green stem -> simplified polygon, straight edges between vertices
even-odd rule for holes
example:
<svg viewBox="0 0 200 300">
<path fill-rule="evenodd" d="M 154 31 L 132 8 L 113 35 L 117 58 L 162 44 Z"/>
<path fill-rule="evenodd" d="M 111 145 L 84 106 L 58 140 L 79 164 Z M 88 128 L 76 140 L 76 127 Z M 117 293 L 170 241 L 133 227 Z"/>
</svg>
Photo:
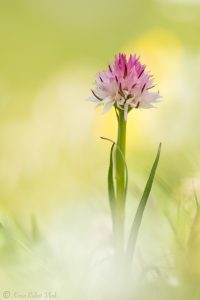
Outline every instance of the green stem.
<svg viewBox="0 0 200 300">
<path fill-rule="evenodd" d="M 125 159 L 126 141 L 126 121 L 124 118 L 124 114 L 123 110 L 118 109 L 118 132 L 117 145 L 121 151 L 121 153 L 117 148 L 116 151 L 116 157 L 115 161 L 116 167 L 116 193 L 115 216 L 115 237 L 116 249 L 117 253 L 119 256 L 123 255 L 124 241 L 124 224 L 125 202 L 126 198 L 125 191 L 125 179 L 126 181 L 125 172 L 125 163 L 123 158 L 122 153 Z"/>
</svg>

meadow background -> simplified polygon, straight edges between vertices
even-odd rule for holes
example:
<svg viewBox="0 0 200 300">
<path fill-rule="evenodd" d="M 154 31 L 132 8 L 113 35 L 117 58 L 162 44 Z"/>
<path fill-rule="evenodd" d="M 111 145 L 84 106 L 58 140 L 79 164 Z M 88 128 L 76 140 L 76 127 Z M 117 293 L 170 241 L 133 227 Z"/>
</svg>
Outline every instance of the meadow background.
<svg viewBox="0 0 200 300">
<path fill-rule="evenodd" d="M 200 4 L 199 0 L 137 0 L 111 1 L 19 0 L 15 1 L 0 1 L 0 211 L 0 298 L 4 291 L 10 291 L 10 299 L 16 290 L 23 295 L 30 291 L 57 292 L 57 299 L 106 299 L 103 291 L 115 285 L 108 280 L 106 284 L 101 275 L 102 261 L 110 255 L 111 226 L 107 196 L 107 177 L 109 145 L 98 137 L 103 136 L 116 139 L 116 123 L 114 111 L 102 116 L 101 110 L 95 110 L 93 104 L 86 101 L 97 72 L 106 68 L 118 52 L 137 53 L 152 73 L 163 98 L 157 109 L 130 112 L 128 124 L 127 160 L 130 178 L 127 208 L 127 231 L 141 195 L 159 142 L 163 144 L 162 152 L 155 183 L 148 204 L 140 234 L 135 261 L 134 295 L 130 295 L 130 299 L 151 299 L 199 299 L 200 263 L 200 217 L 196 198 L 200 197 L 200 133 L 199 118 L 200 104 L 199 100 L 200 88 Z"/>
</svg>

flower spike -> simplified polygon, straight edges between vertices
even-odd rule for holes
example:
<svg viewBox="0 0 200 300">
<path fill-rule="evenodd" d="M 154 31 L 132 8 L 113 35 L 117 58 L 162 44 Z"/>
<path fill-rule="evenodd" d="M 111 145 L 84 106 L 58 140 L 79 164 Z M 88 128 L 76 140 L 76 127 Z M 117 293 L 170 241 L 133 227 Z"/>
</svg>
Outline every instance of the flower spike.
<svg viewBox="0 0 200 300">
<path fill-rule="evenodd" d="M 150 89 L 154 88 L 153 76 L 146 70 L 146 65 L 141 64 L 140 58 L 135 55 L 130 55 L 128 59 L 127 59 L 125 54 L 120 54 L 115 56 L 114 64 L 108 65 L 108 69 L 98 74 L 97 77 L 94 89 L 92 91 L 94 97 L 89 98 L 100 105 L 105 105 L 106 107 L 105 111 L 112 107 L 112 106 L 124 111 L 124 117 L 126 120 L 128 112 L 133 109 L 142 108 L 151 108 L 155 106 L 151 105 L 159 100 L 160 96 L 159 91 L 155 92 L 151 92 Z"/>
</svg>

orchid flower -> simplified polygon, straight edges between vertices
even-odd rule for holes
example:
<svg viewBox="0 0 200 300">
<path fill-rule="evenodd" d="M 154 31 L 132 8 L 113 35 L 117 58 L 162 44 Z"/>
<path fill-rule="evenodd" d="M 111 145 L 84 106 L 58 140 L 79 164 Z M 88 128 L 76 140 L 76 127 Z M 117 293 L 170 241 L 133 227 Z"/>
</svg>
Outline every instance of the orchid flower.
<svg viewBox="0 0 200 300">
<path fill-rule="evenodd" d="M 144 108 L 151 108 L 155 107 L 154 103 L 158 102 L 161 97 L 158 91 L 154 92 L 150 90 L 154 88 L 153 76 L 146 70 L 146 65 L 142 65 L 138 57 L 130 55 L 129 59 L 127 59 L 125 54 L 120 54 L 115 57 L 114 63 L 112 65 L 108 65 L 108 69 L 97 74 L 94 89 L 92 89 L 92 96 L 88 99 L 94 102 L 98 105 L 104 105 L 104 112 L 109 111 L 113 106 L 118 108 L 124 111 L 124 118 L 127 119 L 128 112 L 133 109 Z"/>
</svg>

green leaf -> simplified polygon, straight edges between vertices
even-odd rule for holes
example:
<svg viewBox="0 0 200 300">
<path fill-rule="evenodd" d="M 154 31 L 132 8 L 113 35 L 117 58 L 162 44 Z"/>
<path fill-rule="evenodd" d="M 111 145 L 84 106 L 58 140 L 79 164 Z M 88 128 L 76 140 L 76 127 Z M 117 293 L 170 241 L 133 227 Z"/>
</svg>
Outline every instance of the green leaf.
<svg viewBox="0 0 200 300">
<path fill-rule="evenodd" d="M 154 179 L 159 160 L 160 156 L 161 148 L 161 144 L 160 142 L 158 149 L 156 157 L 154 162 L 148 179 L 145 188 L 141 199 L 132 225 L 128 242 L 127 249 L 127 256 L 128 262 L 131 262 L 135 249 L 137 238 L 143 215 L 146 205 L 152 186 Z"/>
<path fill-rule="evenodd" d="M 112 143 L 113 145 L 114 146 L 115 146 L 121 155 L 122 158 L 124 162 L 125 167 L 125 171 L 126 179 L 124 188 L 125 194 L 124 192 L 125 196 L 125 200 L 126 198 L 128 183 L 128 170 L 125 158 L 121 150 L 117 144 L 118 143 L 116 143 L 112 140 L 108 138 L 102 137 L 100 137 L 101 139 L 106 140 Z M 113 160 L 112 162 L 112 172 L 113 170 Z M 112 151 L 114 150 L 111 147 Z M 110 158 L 111 160 L 111 155 Z M 110 171 L 110 166 L 109 169 Z"/>
<path fill-rule="evenodd" d="M 113 143 L 111 147 L 110 154 L 110 158 L 108 174 L 108 190 L 109 200 L 112 216 L 114 222 L 114 217 L 115 201 L 115 191 L 114 187 L 113 172 L 113 151 L 115 144 Z"/>
</svg>

